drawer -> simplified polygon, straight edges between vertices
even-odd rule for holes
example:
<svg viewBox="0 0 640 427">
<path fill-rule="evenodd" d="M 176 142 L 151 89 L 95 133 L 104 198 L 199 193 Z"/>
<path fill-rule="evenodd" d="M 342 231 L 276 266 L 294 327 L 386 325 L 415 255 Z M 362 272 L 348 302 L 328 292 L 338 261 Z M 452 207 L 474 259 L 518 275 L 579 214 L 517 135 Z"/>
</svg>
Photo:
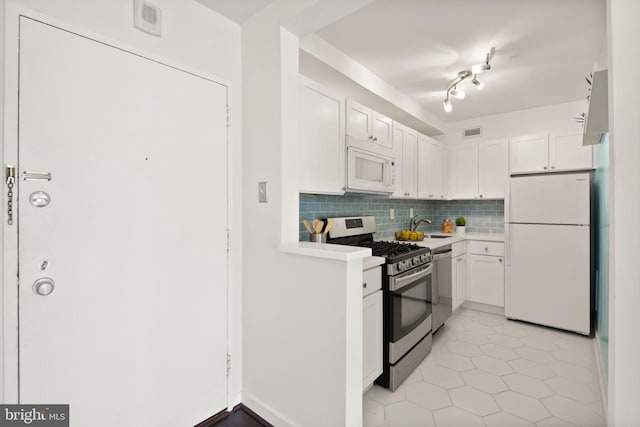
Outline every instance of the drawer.
<svg viewBox="0 0 640 427">
<path fill-rule="evenodd" d="M 363 298 L 370 294 L 382 288 L 382 270 L 380 266 L 367 270 L 363 271 Z"/>
<path fill-rule="evenodd" d="M 467 252 L 467 241 L 460 241 L 462 242 L 458 242 L 451 245 L 452 247 L 452 257 L 456 257 Z"/>
<path fill-rule="evenodd" d="M 500 242 L 480 241 L 470 241 L 469 243 L 468 252 L 474 254 L 488 255 L 495 256 L 504 256 L 504 243 Z"/>
</svg>

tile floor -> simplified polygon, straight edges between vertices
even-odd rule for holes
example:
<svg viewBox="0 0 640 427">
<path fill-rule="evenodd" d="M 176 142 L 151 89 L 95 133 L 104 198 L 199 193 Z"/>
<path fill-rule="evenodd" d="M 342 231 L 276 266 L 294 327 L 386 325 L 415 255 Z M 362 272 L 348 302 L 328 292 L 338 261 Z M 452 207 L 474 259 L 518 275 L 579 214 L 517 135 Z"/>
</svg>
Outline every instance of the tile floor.
<svg viewBox="0 0 640 427">
<path fill-rule="evenodd" d="M 364 427 L 371 427 L 465 427 L 469 426 L 490 427 L 593 427 L 606 426 L 600 393 L 596 362 L 592 339 L 552 329 L 508 320 L 501 316 L 460 308 L 434 337 L 432 352 L 405 382 L 393 393 L 376 385 L 364 395 Z"/>
</svg>

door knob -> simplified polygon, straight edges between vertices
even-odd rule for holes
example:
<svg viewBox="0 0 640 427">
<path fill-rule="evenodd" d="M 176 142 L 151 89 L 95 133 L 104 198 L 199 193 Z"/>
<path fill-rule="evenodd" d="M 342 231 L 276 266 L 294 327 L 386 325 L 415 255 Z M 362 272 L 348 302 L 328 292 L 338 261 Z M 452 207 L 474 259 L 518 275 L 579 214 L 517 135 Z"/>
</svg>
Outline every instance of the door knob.
<svg viewBox="0 0 640 427">
<path fill-rule="evenodd" d="M 42 296 L 46 296 L 50 295 L 53 291 L 55 287 L 55 283 L 53 279 L 47 277 L 43 277 L 35 281 L 33 285 L 33 291 L 38 295 Z"/>
</svg>

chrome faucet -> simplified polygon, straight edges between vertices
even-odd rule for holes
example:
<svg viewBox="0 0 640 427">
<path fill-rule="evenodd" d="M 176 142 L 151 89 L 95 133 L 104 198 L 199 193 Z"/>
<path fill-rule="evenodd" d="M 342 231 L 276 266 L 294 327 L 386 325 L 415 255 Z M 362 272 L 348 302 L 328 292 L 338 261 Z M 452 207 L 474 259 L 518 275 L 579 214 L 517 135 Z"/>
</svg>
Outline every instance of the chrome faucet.
<svg viewBox="0 0 640 427">
<path fill-rule="evenodd" d="M 416 221 L 416 217 L 417 219 L 419 215 L 415 215 L 415 216 L 411 218 L 410 223 L 410 231 L 415 231 L 417 227 L 420 223 L 425 222 L 429 224 L 431 224 L 431 220 L 426 218 L 421 219 Z"/>
</svg>

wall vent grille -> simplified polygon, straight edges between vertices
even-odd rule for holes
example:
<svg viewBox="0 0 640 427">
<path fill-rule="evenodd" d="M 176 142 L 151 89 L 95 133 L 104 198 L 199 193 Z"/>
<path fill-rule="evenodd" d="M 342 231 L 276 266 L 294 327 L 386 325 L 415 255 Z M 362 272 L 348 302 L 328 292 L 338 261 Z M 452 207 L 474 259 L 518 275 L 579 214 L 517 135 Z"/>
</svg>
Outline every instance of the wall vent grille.
<svg viewBox="0 0 640 427">
<path fill-rule="evenodd" d="M 463 129 L 462 132 L 462 137 L 464 138 L 481 137 L 482 135 L 482 128 L 480 127 L 475 127 L 473 128 Z"/>
<path fill-rule="evenodd" d="M 161 9 L 158 7 L 152 4 L 142 0 L 134 0 L 134 27 L 146 33 L 159 37 L 161 34 Z"/>
</svg>

